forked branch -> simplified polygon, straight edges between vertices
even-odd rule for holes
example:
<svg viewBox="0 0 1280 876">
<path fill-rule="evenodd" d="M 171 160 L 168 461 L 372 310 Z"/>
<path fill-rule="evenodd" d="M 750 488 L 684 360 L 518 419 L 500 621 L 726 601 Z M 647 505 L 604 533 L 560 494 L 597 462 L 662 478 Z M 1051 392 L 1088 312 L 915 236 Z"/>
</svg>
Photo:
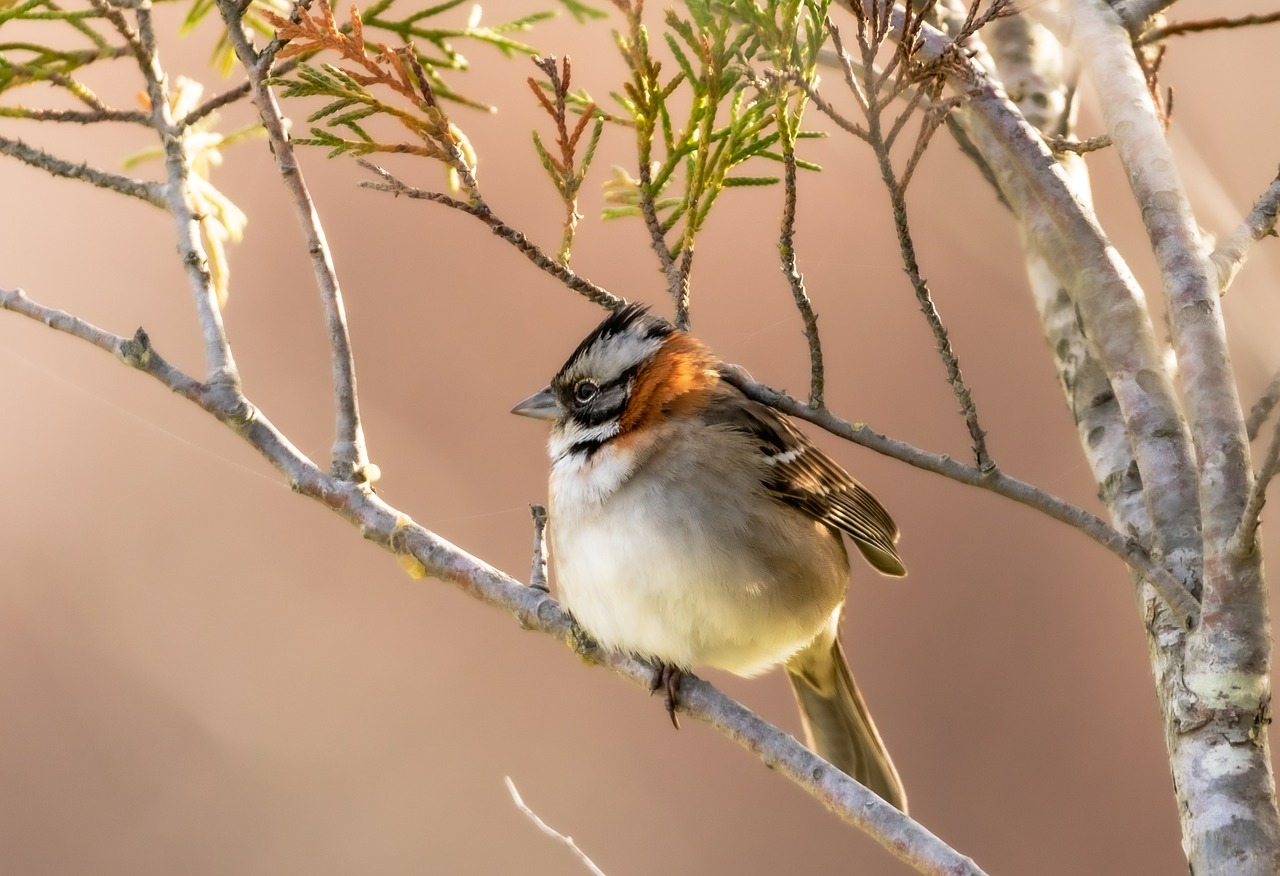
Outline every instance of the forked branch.
<svg viewBox="0 0 1280 876">
<path fill-rule="evenodd" d="M 240 6 L 233 0 L 218 0 L 218 7 L 226 25 L 231 43 L 249 78 L 250 95 L 269 138 L 277 169 L 303 232 L 326 319 L 328 339 L 332 356 L 332 376 L 336 413 L 336 433 L 332 451 L 332 472 L 340 479 L 366 480 L 368 468 L 368 458 L 358 405 L 355 365 L 340 284 L 321 222 L 285 128 L 282 112 L 266 80 L 271 59 L 253 48 L 242 24 Z"/>
</svg>

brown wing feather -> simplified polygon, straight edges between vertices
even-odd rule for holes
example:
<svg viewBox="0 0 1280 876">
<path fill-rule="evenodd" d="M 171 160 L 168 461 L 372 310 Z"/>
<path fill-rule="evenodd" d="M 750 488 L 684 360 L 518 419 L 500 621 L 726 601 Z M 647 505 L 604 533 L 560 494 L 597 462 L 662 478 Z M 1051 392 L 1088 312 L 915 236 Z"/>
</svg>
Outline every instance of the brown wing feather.
<svg viewBox="0 0 1280 876">
<path fill-rule="evenodd" d="M 901 576 L 906 574 L 906 569 L 894 545 L 898 536 L 897 526 L 877 499 L 780 413 L 767 406 L 745 398 L 734 388 L 732 398 L 710 406 L 706 410 L 711 422 L 749 434 L 756 439 L 770 463 L 764 483 L 771 494 L 823 523 L 847 533 L 870 564 L 885 575 Z"/>
</svg>

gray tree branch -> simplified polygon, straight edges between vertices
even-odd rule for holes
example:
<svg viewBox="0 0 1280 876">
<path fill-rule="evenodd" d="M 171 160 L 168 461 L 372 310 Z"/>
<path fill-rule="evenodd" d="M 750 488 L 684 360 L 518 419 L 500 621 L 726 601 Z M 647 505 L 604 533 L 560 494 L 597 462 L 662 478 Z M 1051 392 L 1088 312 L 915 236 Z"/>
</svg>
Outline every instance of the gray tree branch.
<svg viewBox="0 0 1280 876">
<path fill-rule="evenodd" d="M 1258 200 L 1241 224 L 1209 257 L 1217 271 L 1220 292 L 1226 291 L 1243 265 L 1253 245 L 1268 236 L 1274 236 L 1278 210 L 1280 206 L 1280 175 L 1278 175 Z"/>
<path fill-rule="evenodd" d="M 123 363 L 148 374 L 226 424 L 278 470 L 294 491 L 317 501 L 360 529 L 362 536 L 403 558 L 409 557 L 413 571 L 452 583 L 468 594 L 513 616 L 523 628 L 544 633 L 571 647 L 585 662 L 605 667 L 648 691 L 654 668 L 632 656 L 598 648 L 546 592 L 526 586 L 419 525 L 373 493 L 368 484 L 334 478 L 301 453 L 256 407 L 241 395 L 229 401 L 229 394 L 189 377 L 161 358 L 142 329 L 131 339 L 116 336 L 67 313 L 36 303 L 19 290 L 0 290 L 0 309 L 8 309 L 88 342 L 118 357 Z M 698 678 L 685 674 L 678 708 L 690 716 L 704 721 L 798 785 L 842 819 L 866 832 L 895 856 L 923 873 L 941 876 L 982 876 L 982 870 L 971 860 L 952 849 L 919 824 L 817 756 L 792 737 Z"/>
<path fill-rule="evenodd" d="M 81 180 L 97 187 L 112 190 L 164 209 L 168 208 L 164 187 L 159 183 L 127 177 L 94 168 L 85 163 L 70 162 L 18 140 L 0 136 L 0 152 L 57 177 Z"/>
<path fill-rule="evenodd" d="M 218 7 L 237 55 L 248 76 L 250 95 L 268 136 L 279 173 L 302 229 L 325 314 L 329 344 L 332 352 L 332 374 L 337 422 L 335 439 L 332 449 L 332 471 L 338 478 L 362 480 L 367 478 L 368 458 L 358 405 L 355 365 L 340 285 L 324 231 L 285 128 L 282 112 L 266 80 L 274 53 L 260 53 L 254 49 L 242 23 L 239 7 L 233 0 L 218 0 Z"/>
</svg>

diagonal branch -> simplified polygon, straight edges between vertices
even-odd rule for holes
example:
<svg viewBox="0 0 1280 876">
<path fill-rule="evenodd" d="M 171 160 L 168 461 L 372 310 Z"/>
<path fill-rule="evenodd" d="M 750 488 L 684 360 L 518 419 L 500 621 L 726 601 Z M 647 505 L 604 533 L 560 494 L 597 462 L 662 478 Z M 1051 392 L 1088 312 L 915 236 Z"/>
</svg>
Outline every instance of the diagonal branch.
<svg viewBox="0 0 1280 876">
<path fill-rule="evenodd" d="M 86 163 L 75 163 L 61 159 L 45 151 L 18 140 L 0 137 L 0 154 L 8 155 L 31 166 L 44 170 L 54 176 L 79 180 L 141 200 L 166 210 L 168 206 L 163 186 L 155 182 L 130 178 L 91 167 Z"/>
<path fill-rule="evenodd" d="M 803 276 L 799 271 L 794 243 L 797 191 L 797 169 L 794 138 L 784 134 L 782 138 L 782 154 L 784 162 L 784 208 L 779 245 L 779 251 L 782 263 L 781 267 L 790 287 L 798 310 L 802 319 L 810 357 L 810 381 L 809 406 L 816 409 L 825 408 L 824 393 L 825 380 L 823 355 L 816 314 L 806 289 Z M 779 110 L 780 124 L 786 124 Z"/>
<path fill-rule="evenodd" d="M 1280 400 L 1280 370 L 1278 370 L 1258 400 L 1251 408 L 1246 423 L 1246 432 L 1250 441 L 1254 440 L 1273 409 Z"/>
<path fill-rule="evenodd" d="M 473 216 L 486 224 L 494 234 L 519 250 L 537 267 L 559 280 L 569 289 L 578 293 L 600 306 L 613 310 L 625 304 L 626 300 L 616 296 L 548 256 L 522 233 L 508 225 L 496 216 L 483 200 L 464 201 L 442 194 L 408 186 L 386 170 L 363 159 L 357 159 L 358 164 L 383 179 L 382 183 L 366 181 L 360 183 L 361 187 L 390 193 L 394 195 L 436 202 Z"/>
<path fill-rule="evenodd" d="M 649 234 L 651 246 L 657 256 L 668 286 L 668 292 L 673 301 L 675 312 L 675 324 L 679 329 L 689 330 L 689 277 L 675 261 L 665 241 L 665 233 L 657 213 L 653 195 L 652 171 L 648 161 L 642 160 L 639 167 L 639 190 L 641 214 Z"/>
<path fill-rule="evenodd" d="M 340 285 L 324 231 L 285 128 L 282 112 L 266 80 L 272 56 L 259 54 L 251 45 L 234 0 L 218 0 L 218 6 L 237 56 L 248 75 L 251 100 L 258 109 L 260 118 L 267 133 L 280 177 L 289 195 L 304 235 L 325 314 L 332 359 L 332 374 L 337 422 L 332 454 L 332 472 L 340 479 L 366 480 L 368 457 L 358 405 L 355 365 Z"/>
<path fill-rule="evenodd" d="M 1119 0 L 1115 4 L 1115 11 L 1131 35 L 1136 38 L 1140 35 L 1150 19 L 1163 12 L 1174 4 L 1177 0 Z"/>
<path fill-rule="evenodd" d="M 1171 36 L 1225 29 L 1234 29 L 1280 22 L 1280 11 L 1266 14 L 1252 14 L 1234 18 L 1225 17 L 1179 22 L 1150 29 L 1142 34 L 1137 41 L 1140 46 L 1159 41 Z"/>
<path fill-rule="evenodd" d="M 504 777 L 507 789 L 516 807 L 543 833 L 566 847 L 593 876 L 607 876 L 579 847 L 571 837 L 561 834 L 549 825 L 533 810 L 525 803 L 510 777 Z"/>
<path fill-rule="evenodd" d="M 1257 531 L 1260 521 L 1260 515 L 1266 500 L 1266 491 L 1271 481 L 1280 469 L 1280 421 L 1273 428 L 1271 439 L 1244 512 L 1230 541 L 1229 549 L 1234 555 L 1249 556 L 1255 552 Z"/>
<path fill-rule="evenodd" d="M 293 490 L 317 501 L 360 529 L 362 536 L 400 556 L 416 577 L 431 575 L 512 616 L 524 629 L 540 631 L 567 645 L 587 663 L 605 667 L 647 691 L 652 677 L 652 666 L 629 655 L 605 651 L 589 639 L 566 612 L 545 592 L 526 586 L 412 521 L 361 483 L 334 478 L 297 450 L 258 409 L 241 397 L 238 408 L 225 407 L 226 393 L 189 377 L 163 360 L 140 329 L 132 340 L 116 336 L 64 312 L 37 304 L 18 290 L 0 290 L 0 309 L 11 310 L 93 344 L 151 376 L 225 423 L 282 473 Z M 686 673 L 681 686 L 680 709 L 691 717 L 704 721 L 792 781 L 849 824 L 862 829 L 894 855 L 923 873 L 939 876 L 984 876 L 974 862 L 946 845 L 925 828 L 804 747 L 801 743 L 704 681 Z"/>
<path fill-rule="evenodd" d="M 1025 505 L 1074 528 L 1116 556 L 1149 581 L 1184 625 L 1193 625 L 1198 614 L 1197 601 L 1169 570 L 1156 563 L 1142 546 L 1119 533 L 1095 515 L 998 470 L 988 471 L 959 462 L 948 455 L 932 454 L 874 431 L 864 424 L 851 424 L 826 409 L 815 410 L 785 393 L 754 381 L 741 370 L 729 366 L 722 375 L 750 398 L 820 427 L 837 436 L 918 468 L 938 474 L 960 483 L 985 489 Z"/>
<path fill-rule="evenodd" d="M 1000 182 L 1001 191 L 1021 222 L 1037 237 L 1061 243 L 1051 254 L 1052 269 L 1078 307 L 1087 334 L 1094 343 L 1128 429 L 1151 514 L 1155 547 L 1181 580 L 1193 583 L 1198 573 L 1199 540 L 1196 536 L 1198 508 L 1190 442 L 1173 387 L 1160 359 L 1141 287 L 1109 242 L 1091 211 L 1086 210 L 1066 175 L 1037 132 L 1027 124 L 1000 86 L 965 52 L 952 54 L 946 68 L 950 83 L 967 98 L 957 118 Z M 925 63 L 950 51 L 951 41 L 934 27 L 920 26 L 915 57 Z M 905 16 L 900 6 L 887 13 L 896 39 L 900 39 Z"/>
<path fill-rule="evenodd" d="M 1255 204 L 1240 226 L 1209 256 L 1217 270 L 1220 292 L 1225 292 L 1243 265 L 1253 244 L 1268 236 L 1274 236 L 1278 210 L 1280 206 L 1280 173 Z"/>
</svg>

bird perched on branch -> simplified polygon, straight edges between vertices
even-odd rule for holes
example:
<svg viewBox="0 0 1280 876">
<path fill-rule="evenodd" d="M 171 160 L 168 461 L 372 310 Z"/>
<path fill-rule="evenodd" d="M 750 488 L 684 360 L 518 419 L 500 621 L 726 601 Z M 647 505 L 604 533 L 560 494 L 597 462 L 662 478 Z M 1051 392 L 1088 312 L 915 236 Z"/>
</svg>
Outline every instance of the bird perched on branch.
<svg viewBox="0 0 1280 876">
<path fill-rule="evenodd" d="M 681 672 L 703 664 L 750 677 L 782 663 L 796 694 L 810 748 L 904 812 L 907 801 L 900 779 L 853 678 L 838 635 L 850 570 L 842 532 L 878 572 L 895 577 L 907 573 L 895 547 L 898 529 L 877 499 L 774 409 L 749 399 L 722 378 L 723 364 L 699 341 L 634 303 L 614 311 L 584 339 L 546 388 L 515 406 L 513 413 L 551 421 L 550 544 L 556 589 L 568 610 L 601 646 L 647 658 L 658 668 L 653 688 L 666 687 L 666 704 L 674 722 Z"/>
</svg>

